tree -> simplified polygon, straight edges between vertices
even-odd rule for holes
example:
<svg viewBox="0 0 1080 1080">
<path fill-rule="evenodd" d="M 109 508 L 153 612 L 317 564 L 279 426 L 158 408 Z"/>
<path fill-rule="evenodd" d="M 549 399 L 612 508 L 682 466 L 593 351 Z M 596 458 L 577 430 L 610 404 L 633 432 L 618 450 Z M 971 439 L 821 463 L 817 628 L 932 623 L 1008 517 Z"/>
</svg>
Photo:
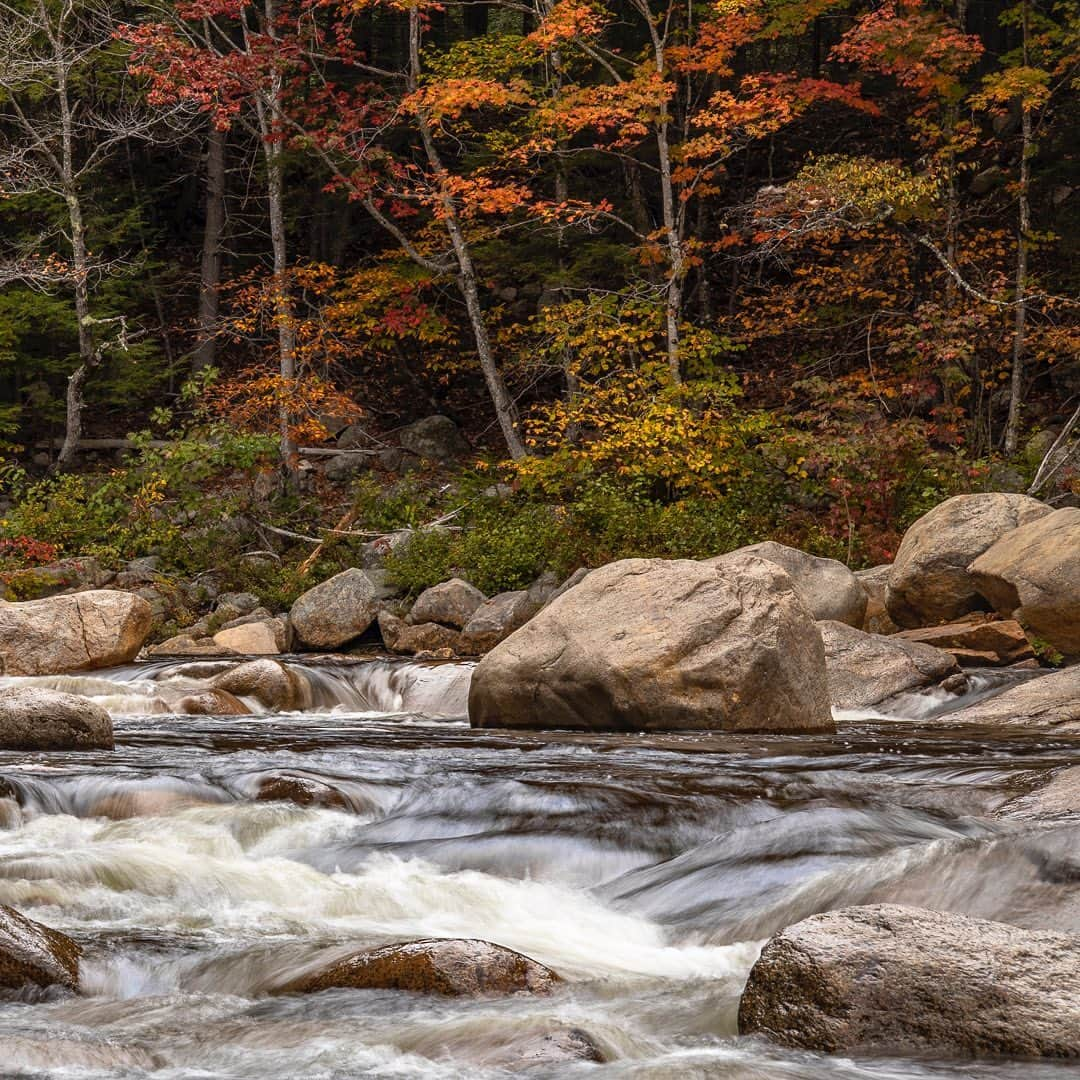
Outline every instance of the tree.
<svg viewBox="0 0 1080 1080">
<path fill-rule="evenodd" d="M 79 364 L 68 380 L 65 437 L 55 465 L 61 469 L 71 466 L 81 438 L 85 385 L 109 348 L 126 349 L 130 339 L 125 316 L 102 316 L 95 312 L 95 288 L 102 279 L 120 270 L 122 263 L 103 261 L 94 254 L 87 228 L 87 186 L 92 176 L 129 140 L 158 140 L 162 135 L 164 118 L 141 109 L 136 86 L 115 77 L 123 68 L 115 41 L 119 7 L 110 0 L 0 0 L 0 197 L 41 194 L 61 200 L 67 224 L 62 247 L 47 257 L 25 252 L 10 261 L 2 276 L 51 288 L 64 283 L 72 291 L 77 325 Z"/>
</svg>

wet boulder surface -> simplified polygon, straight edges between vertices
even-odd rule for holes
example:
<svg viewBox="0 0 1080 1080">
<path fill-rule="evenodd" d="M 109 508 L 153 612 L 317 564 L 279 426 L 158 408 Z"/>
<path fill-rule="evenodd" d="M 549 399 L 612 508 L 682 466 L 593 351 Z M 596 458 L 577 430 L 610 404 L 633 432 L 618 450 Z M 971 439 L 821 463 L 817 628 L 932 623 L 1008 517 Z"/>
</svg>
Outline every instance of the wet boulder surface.
<svg viewBox="0 0 1080 1080">
<path fill-rule="evenodd" d="M 60 986 L 70 990 L 78 989 L 80 946 L 69 937 L 26 917 L 13 908 L 0 904 L 0 988 L 7 990 L 19 990 L 29 985 L 40 987 Z"/>
</svg>

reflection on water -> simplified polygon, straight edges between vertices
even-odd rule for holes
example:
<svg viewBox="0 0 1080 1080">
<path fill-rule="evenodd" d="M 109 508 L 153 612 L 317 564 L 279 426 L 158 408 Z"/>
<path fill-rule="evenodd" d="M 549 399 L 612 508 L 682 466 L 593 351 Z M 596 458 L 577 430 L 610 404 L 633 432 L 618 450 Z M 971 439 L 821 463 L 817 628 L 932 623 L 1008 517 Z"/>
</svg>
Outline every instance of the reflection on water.
<svg viewBox="0 0 1080 1080">
<path fill-rule="evenodd" d="M 471 731 L 453 716 L 467 688 L 468 668 L 383 663 L 380 667 L 303 665 L 317 696 L 315 713 L 218 718 L 142 713 L 117 719 L 117 751 L 0 756 L 0 787 L 21 805 L 0 836 L 0 900 L 73 935 L 85 946 L 84 996 L 0 1003 L 0 1076 L 207 1080 L 211 1078 L 504 1077 L 519 1072 L 513 1049 L 531 1035 L 567 1026 L 587 1031 L 611 1060 L 530 1070 L 530 1076 L 744 1080 L 1045 1079 L 1075 1075 L 1075 1065 L 835 1059 L 788 1051 L 734 1035 L 740 988 L 764 938 L 786 924 L 827 907 L 886 900 L 954 910 L 1024 925 L 1080 930 L 1078 826 L 1067 819 L 1040 825 L 1010 808 L 1057 770 L 1080 763 L 1080 743 L 1055 737 L 933 729 L 931 716 L 943 703 L 906 702 L 907 720 L 845 717 L 836 736 L 571 736 Z M 568 980 L 553 997 L 475 1001 L 432 999 L 382 991 L 333 991 L 303 998 L 268 995 L 297 970 L 343 949 L 421 936 L 475 936 L 497 941 L 551 965 Z M 158 664 L 96 676 L 100 698 L 152 697 L 156 681 L 207 678 L 206 666 Z M 285 791 L 319 792 L 294 802 L 265 797 Z"/>
</svg>

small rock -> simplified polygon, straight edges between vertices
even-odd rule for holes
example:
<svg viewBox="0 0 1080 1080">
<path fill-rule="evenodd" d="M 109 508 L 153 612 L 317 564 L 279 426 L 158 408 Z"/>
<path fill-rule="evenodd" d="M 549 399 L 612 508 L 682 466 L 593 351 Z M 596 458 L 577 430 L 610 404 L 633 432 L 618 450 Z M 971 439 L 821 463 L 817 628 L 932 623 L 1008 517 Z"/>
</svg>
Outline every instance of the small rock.
<svg viewBox="0 0 1080 1080">
<path fill-rule="evenodd" d="M 64 934 L 29 919 L 11 907 L 0 905 L 0 987 L 17 990 L 31 984 L 41 987 L 57 985 L 73 991 L 78 989 L 81 947 Z"/>
<path fill-rule="evenodd" d="M 352 810 L 352 805 L 340 791 L 323 781 L 314 778 L 294 775 L 277 775 L 263 778 L 260 782 L 255 797 L 257 801 L 273 801 L 290 802 L 303 807 L 312 806 L 334 809 Z"/>
<path fill-rule="evenodd" d="M 415 422 L 402 429 L 399 434 L 400 445 L 406 451 L 419 457 L 438 464 L 447 464 L 471 453 L 471 448 L 454 422 L 448 417 L 441 415 L 433 415 Z"/>
<path fill-rule="evenodd" d="M 260 602 L 257 596 L 248 592 L 241 592 L 237 593 L 223 593 L 218 596 L 215 603 L 215 612 L 227 611 L 230 619 L 250 614 L 260 608 Z"/>
<path fill-rule="evenodd" d="M 461 636 L 459 632 L 446 626 L 431 622 L 411 625 L 388 611 L 384 610 L 379 612 L 378 623 L 385 647 L 392 652 L 407 655 L 415 655 L 421 653 L 439 653 L 448 649 L 450 657 L 454 655 L 460 644 Z"/>
<path fill-rule="evenodd" d="M 427 589 L 420 593 L 410 612 L 409 621 L 414 624 L 437 623 L 461 630 L 486 599 L 482 592 L 463 579 L 453 578 L 447 581 Z"/>
<path fill-rule="evenodd" d="M 285 623 L 278 619 L 266 619 L 233 626 L 215 633 L 213 639 L 216 643 L 236 653 L 247 655 L 275 655 L 286 651 L 287 631 Z"/>
<path fill-rule="evenodd" d="M 251 710 L 234 695 L 220 688 L 208 688 L 179 698 L 171 706 L 176 713 L 183 715 L 226 716 L 249 715 Z"/>
<path fill-rule="evenodd" d="M 212 637 L 195 637 L 186 633 L 174 636 L 160 643 L 146 648 L 143 654 L 149 658 L 192 657 L 223 657 L 238 655 L 233 650 L 217 642 Z"/>
<path fill-rule="evenodd" d="M 477 939 L 421 939 L 351 954 L 316 972 L 299 977 L 279 988 L 278 993 L 310 993 L 332 988 L 391 989 L 417 993 L 472 997 L 521 993 L 545 994 L 551 991 L 562 980 L 551 969 L 507 948 Z"/>
<path fill-rule="evenodd" d="M 525 589 L 496 595 L 477 608 L 462 630 L 461 641 L 462 647 L 468 655 L 480 655 L 492 649 L 529 621 L 541 608 Z"/>
</svg>

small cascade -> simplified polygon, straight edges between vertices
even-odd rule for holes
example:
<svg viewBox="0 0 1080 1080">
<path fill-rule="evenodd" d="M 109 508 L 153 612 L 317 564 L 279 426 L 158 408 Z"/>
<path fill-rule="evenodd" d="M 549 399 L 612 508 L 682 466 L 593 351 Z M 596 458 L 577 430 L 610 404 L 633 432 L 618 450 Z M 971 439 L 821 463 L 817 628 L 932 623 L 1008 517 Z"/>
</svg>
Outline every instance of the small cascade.
<svg viewBox="0 0 1080 1080">
<path fill-rule="evenodd" d="M 466 718 L 469 685 L 474 664 L 467 662 L 427 662 L 381 658 L 355 660 L 344 658 L 312 660 L 287 657 L 273 660 L 304 682 L 310 690 L 311 707 L 306 713 L 357 713 L 421 715 L 430 720 L 457 720 Z M 0 678 L 0 689 L 11 686 L 36 686 L 90 698 L 114 716 L 149 716 L 183 712 L 182 699 L 212 689 L 215 678 L 245 662 L 230 660 L 172 661 L 162 660 L 128 665 L 86 674 Z M 278 711 L 253 697 L 242 698 L 253 715 Z"/>
</svg>

